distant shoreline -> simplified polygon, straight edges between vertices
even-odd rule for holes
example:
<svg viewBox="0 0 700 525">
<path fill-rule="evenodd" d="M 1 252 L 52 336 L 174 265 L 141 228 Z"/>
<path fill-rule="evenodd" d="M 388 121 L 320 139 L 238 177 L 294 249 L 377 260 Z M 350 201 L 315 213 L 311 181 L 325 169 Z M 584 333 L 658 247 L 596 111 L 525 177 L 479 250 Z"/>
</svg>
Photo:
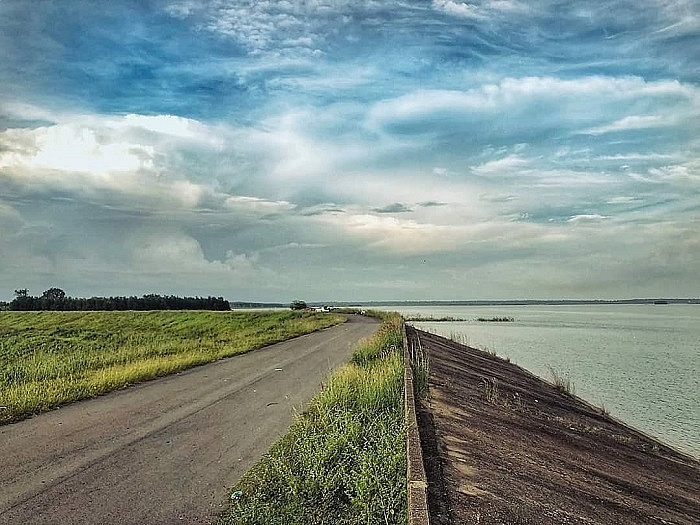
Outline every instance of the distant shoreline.
<svg viewBox="0 0 700 525">
<path fill-rule="evenodd" d="M 510 306 L 545 305 L 631 305 L 635 304 L 644 305 L 700 304 L 700 298 L 647 298 L 643 299 L 595 300 L 570 300 L 566 299 L 558 300 L 465 300 L 455 301 L 433 300 L 401 301 L 348 301 L 308 302 L 309 306 L 319 306 L 323 305 L 339 307 L 375 307 L 398 306 Z M 231 308 L 275 308 L 288 307 L 289 305 L 285 303 L 241 302 L 231 301 Z"/>
</svg>

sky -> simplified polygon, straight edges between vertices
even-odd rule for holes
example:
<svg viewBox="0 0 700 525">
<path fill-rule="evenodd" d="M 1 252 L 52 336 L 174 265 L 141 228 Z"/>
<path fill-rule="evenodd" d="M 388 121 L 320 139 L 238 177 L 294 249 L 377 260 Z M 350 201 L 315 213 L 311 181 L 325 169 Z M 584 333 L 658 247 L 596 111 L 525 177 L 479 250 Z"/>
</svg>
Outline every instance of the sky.
<svg viewBox="0 0 700 525">
<path fill-rule="evenodd" d="M 72 296 L 140 295 L 146 293 L 224 297 L 233 301 L 600 299 L 651 297 L 700 297 L 700 3 L 696 0 L 472 0 L 281 0 L 277 1 L 189 0 L 0 0 L 0 299 L 11 300 L 15 289 L 28 288 L 33 296 L 55 286 Z"/>
</svg>

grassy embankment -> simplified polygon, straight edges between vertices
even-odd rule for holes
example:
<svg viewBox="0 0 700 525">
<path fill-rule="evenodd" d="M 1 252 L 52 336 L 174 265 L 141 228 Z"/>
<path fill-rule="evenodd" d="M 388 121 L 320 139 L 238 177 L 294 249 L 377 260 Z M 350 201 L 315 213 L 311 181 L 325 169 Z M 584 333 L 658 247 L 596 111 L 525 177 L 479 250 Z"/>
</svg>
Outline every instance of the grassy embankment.
<svg viewBox="0 0 700 525">
<path fill-rule="evenodd" d="M 397 314 L 387 316 L 374 337 L 358 345 L 350 363 L 335 372 L 304 414 L 298 416 L 290 429 L 232 490 L 230 506 L 220 517 L 218 525 L 266 524 L 344 525 L 355 524 L 402 524 L 406 522 L 406 457 L 403 394 L 402 318 Z"/>
<path fill-rule="evenodd" d="M 314 331 L 344 321 L 340 316 L 302 312 L 220 312 L 198 311 L 153 311 L 149 312 L 1 312 L 0 320 L 0 424 L 18 420 L 33 414 L 70 402 L 109 392 L 132 383 L 162 376 Z"/>
</svg>

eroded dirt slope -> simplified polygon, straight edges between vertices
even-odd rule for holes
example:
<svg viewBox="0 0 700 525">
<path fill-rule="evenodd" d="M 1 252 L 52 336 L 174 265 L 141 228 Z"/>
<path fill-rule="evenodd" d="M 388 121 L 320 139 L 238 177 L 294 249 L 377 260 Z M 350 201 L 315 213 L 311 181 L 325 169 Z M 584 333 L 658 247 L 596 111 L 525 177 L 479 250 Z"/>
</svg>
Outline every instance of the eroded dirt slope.
<svg viewBox="0 0 700 525">
<path fill-rule="evenodd" d="M 408 327 L 409 344 L 420 345 L 427 350 L 430 362 L 429 398 L 419 410 L 428 472 L 432 524 L 531 524 L 640 524 L 653 523 L 700 524 L 700 463 L 605 415 L 601 410 L 559 390 L 519 367 L 488 354 Z"/>
</svg>

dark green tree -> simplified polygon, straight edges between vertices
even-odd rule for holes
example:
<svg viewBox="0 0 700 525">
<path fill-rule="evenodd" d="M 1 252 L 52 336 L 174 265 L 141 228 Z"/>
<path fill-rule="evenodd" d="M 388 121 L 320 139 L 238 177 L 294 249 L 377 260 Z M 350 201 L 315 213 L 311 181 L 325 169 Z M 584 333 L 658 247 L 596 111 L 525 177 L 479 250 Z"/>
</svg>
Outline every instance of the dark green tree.
<svg viewBox="0 0 700 525">
<path fill-rule="evenodd" d="M 39 309 L 38 301 L 37 298 L 29 295 L 29 290 L 25 288 L 23 289 L 18 289 L 14 291 L 15 297 L 10 303 L 9 308 L 12 310 L 35 310 Z"/>
<path fill-rule="evenodd" d="M 52 287 L 52 288 L 45 290 L 42 295 L 43 298 L 54 300 L 60 299 L 64 299 L 66 297 L 66 293 L 60 288 Z"/>
<path fill-rule="evenodd" d="M 307 308 L 307 303 L 301 300 L 295 300 L 290 304 L 290 308 L 293 310 L 303 310 Z"/>
</svg>

